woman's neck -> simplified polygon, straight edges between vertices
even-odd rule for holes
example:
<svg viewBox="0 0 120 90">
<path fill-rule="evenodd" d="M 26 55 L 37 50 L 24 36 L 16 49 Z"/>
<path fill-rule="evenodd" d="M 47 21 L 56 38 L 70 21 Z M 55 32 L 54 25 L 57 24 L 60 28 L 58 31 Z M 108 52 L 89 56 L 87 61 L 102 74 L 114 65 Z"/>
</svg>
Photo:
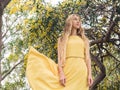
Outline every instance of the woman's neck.
<svg viewBox="0 0 120 90">
<path fill-rule="evenodd" d="M 77 35 L 77 30 L 76 29 L 72 29 L 71 34 L 72 35 Z"/>
</svg>

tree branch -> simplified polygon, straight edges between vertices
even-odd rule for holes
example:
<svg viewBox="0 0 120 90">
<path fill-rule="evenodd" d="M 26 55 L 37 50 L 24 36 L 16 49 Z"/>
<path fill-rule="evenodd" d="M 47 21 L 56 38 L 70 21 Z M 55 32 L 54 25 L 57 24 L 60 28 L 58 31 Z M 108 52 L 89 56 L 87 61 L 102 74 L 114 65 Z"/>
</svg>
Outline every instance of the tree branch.
<svg viewBox="0 0 120 90">
<path fill-rule="evenodd" d="M 91 53 L 92 59 L 93 61 L 94 59 L 94 61 L 100 69 L 101 72 L 98 74 L 93 83 L 91 87 L 90 86 L 90 90 L 95 90 L 96 89 L 98 84 L 104 79 L 106 75 L 106 71 L 104 65 L 99 61 L 97 57 L 92 54 Z"/>
<path fill-rule="evenodd" d="M 7 8 L 6 7 L 9 3 L 11 0 L 0 0 L 1 3 L 2 1 L 3 7 L 3 8 Z"/>
<path fill-rule="evenodd" d="M 17 66 L 23 62 L 23 60 L 22 60 L 16 64 L 5 74 L 2 78 L 3 81 L 13 70 L 17 67 Z"/>
<path fill-rule="evenodd" d="M 120 17 L 116 17 L 115 19 L 111 24 L 109 28 L 107 34 L 106 32 L 106 36 L 99 39 L 95 40 L 90 43 L 91 46 L 95 44 L 102 43 L 109 41 L 110 39 L 111 32 L 113 31 L 115 26 L 118 22 Z"/>
<path fill-rule="evenodd" d="M 115 67 L 109 72 L 108 77 L 120 64 L 119 62 L 116 66 L 117 67 Z"/>
<path fill-rule="evenodd" d="M 114 56 L 105 48 L 104 49 L 103 47 L 104 51 L 105 49 L 108 54 L 109 55 L 115 59 L 116 61 L 120 63 L 120 60 L 119 60 Z"/>
</svg>

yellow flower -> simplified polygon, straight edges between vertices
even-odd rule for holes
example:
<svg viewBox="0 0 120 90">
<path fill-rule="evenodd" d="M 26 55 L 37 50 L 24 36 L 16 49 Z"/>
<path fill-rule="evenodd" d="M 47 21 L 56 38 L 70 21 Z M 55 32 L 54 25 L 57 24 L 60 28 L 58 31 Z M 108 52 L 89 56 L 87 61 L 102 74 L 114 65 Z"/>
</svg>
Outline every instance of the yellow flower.
<svg viewBox="0 0 120 90">
<path fill-rule="evenodd" d="M 26 24 L 30 21 L 27 19 L 25 19 L 24 22 Z"/>
<path fill-rule="evenodd" d="M 10 14 L 13 14 L 17 12 L 18 10 L 19 12 L 19 8 L 18 7 L 14 7 L 10 10 Z"/>
<path fill-rule="evenodd" d="M 30 12 L 31 14 L 35 12 L 36 11 L 36 7 L 33 7 L 31 11 Z"/>
<path fill-rule="evenodd" d="M 35 27 L 35 25 L 32 25 L 31 28 L 34 29 Z"/>
<path fill-rule="evenodd" d="M 24 6 L 23 5 L 22 10 L 26 11 L 24 10 L 29 10 L 29 7 L 28 6 Z"/>
<path fill-rule="evenodd" d="M 32 1 L 28 1 L 27 0 L 26 5 L 32 5 L 34 3 Z"/>
<path fill-rule="evenodd" d="M 53 10 L 52 7 L 47 5 L 46 8 L 47 11 L 50 12 Z"/>
</svg>

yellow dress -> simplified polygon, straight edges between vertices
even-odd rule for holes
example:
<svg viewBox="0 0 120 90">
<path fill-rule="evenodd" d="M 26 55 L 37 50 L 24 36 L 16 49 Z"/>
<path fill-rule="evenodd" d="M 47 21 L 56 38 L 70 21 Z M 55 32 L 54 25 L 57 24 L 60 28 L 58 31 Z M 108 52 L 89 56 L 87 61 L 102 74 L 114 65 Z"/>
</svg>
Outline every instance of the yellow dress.
<svg viewBox="0 0 120 90">
<path fill-rule="evenodd" d="M 84 57 L 85 57 L 84 52 L 84 47 L 85 49 L 84 42 L 79 36 L 71 35 L 73 36 L 70 36 L 67 43 L 66 54 L 66 58 L 65 67 L 63 68 L 66 78 L 66 82 L 65 87 L 60 84 L 59 79 L 58 68 L 58 64 L 57 64 L 50 58 L 49 58 L 45 55 L 39 52 L 35 49 L 32 46 L 29 51 L 27 65 L 26 72 L 26 76 L 30 85 L 30 86 L 32 89 L 33 90 L 89 90 L 89 87 L 87 81 L 87 77 L 88 73 L 87 72 L 87 68 Z"/>
</svg>

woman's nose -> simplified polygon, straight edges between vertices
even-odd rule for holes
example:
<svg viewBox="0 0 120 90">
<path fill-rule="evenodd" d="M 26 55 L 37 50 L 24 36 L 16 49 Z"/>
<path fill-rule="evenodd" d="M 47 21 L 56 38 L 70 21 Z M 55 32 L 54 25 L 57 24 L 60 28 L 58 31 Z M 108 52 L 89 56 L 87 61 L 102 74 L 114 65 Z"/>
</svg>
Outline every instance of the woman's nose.
<svg viewBox="0 0 120 90">
<path fill-rule="evenodd" d="M 77 19 L 77 23 L 80 23 L 79 19 L 78 21 Z"/>
<path fill-rule="evenodd" d="M 79 20 L 78 22 L 77 20 L 77 24 L 80 24 Z"/>
</svg>

